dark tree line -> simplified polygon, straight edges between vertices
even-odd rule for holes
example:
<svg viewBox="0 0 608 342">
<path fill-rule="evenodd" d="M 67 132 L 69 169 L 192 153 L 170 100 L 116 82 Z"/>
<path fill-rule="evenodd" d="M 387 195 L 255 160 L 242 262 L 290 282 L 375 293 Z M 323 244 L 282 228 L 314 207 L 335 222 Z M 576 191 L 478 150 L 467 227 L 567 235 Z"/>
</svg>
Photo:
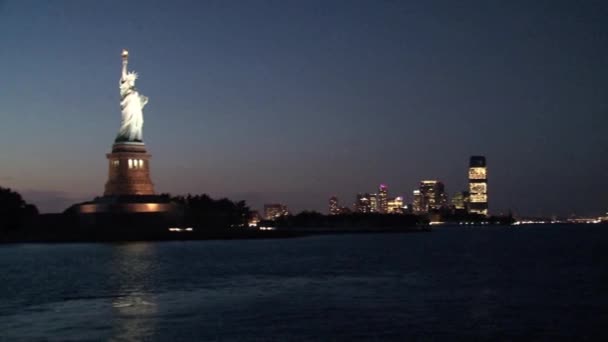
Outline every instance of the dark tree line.
<svg viewBox="0 0 608 342">
<path fill-rule="evenodd" d="M 216 200 L 205 194 L 199 195 L 189 195 L 183 196 L 172 197 L 172 200 L 182 206 L 184 214 L 183 219 L 185 225 L 196 227 L 200 229 L 209 229 L 233 227 L 246 227 L 250 216 L 251 212 L 245 201 L 240 201 L 234 202 L 226 198 Z"/>
<path fill-rule="evenodd" d="M 38 215 L 38 211 L 35 205 L 27 203 L 20 194 L 8 188 L 0 187 L 0 230 L 11 230 L 20 228 L 27 224 L 27 222 Z"/>
</svg>

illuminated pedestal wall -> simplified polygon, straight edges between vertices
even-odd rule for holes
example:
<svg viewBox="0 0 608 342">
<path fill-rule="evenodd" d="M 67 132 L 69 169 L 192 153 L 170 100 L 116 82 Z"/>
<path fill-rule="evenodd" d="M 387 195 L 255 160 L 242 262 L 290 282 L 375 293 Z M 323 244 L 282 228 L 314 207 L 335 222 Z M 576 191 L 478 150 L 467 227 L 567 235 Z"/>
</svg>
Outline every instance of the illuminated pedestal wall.
<svg viewBox="0 0 608 342">
<path fill-rule="evenodd" d="M 109 162 L 109 175 L 105 187 L 104 195 L 93 200 L 72 206 L 66 212 L 74 215 L 75 222 L 79 227 L 94 228 L 101 228 L 105 231 L 119 231 L 144 229 L 148 231 L 158 228 L 163 231 L 181 222 L 184 213 L 181 206 L 175 203 L 167 196 L 155 195 L 154 188 L 150 175 L 150 156 L 147 152 L 144 144 L 135 142 L 122 142 L 113 144 L 112 152 L 106 155 Z"/>
<path fill-rule="evenodd" d="M 156 195 L 134 195 L 126 196 L 105 196 L 96 198 L 92 201 L 79 204 L 72 206 L 67 212 L 75 215 L 77 225 L 81 227 L 98 228 L 102 228 L 107 231 L 112 230 L 119 231 L 143 229 L 147 231 L 153 230 L 157 228 L 163 231 L 172 226 L 179 225 L 183 218 L 183 210 L 179 205 L 171 201 L 169 197 Z"/>
<path fill-rule="evenodd" d="M 150 167 L 149 163 L 151 155 L 147 153 L 144 143 L 139 143 L 126 142 L 124 143 L 115 143 L 111 153 L 107 154 L 109 162 L 109 177 L 105 187 L 104 196 L 154 195 L 154 187 L 150 177 Z"/>
</svg>

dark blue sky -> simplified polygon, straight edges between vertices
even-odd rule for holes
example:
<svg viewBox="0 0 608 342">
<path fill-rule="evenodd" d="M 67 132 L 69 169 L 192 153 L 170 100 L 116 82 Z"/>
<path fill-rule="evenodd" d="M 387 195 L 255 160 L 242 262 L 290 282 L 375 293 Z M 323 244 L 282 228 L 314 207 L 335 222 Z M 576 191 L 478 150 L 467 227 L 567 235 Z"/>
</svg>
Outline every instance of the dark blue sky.
<svg viewBox="0 0 608 342">
<path fill-rule="evenodd" d="M 374 191 L 379 183 L 388 184 L 391 195 L 405 194 L 408 200 L 421 179 L 441 179 L 450 193 L 465 189 L 469 155 L 487 155 L 490 181 L 490 210 L 496 212 L 512 209 L 519 214 L 599 214 L 608 210 L 608 24 L 608 2 L 602 1 L 367 1 L 47 1 L 0 1 L 0 185 L 17 189 L 44 211 L 59 211 L 74 202 L 100 195 L 108 175 L 105 153 L 109 152 L 120 122 L 118 84 L 121 48 L 131 50 L 130 67 L 141 75 L 136 86 L 151 100 L 145 110 L 144 138 L 152 155 L 152 176 L 158 192 L 201 193 L 247 200 L 257 209 L 264 202 L 283 202 L 296 211 L 306 209 L 326 210 L 327 197 L 334 194 L 350 206 L 357 192 Z"/>
</svg>

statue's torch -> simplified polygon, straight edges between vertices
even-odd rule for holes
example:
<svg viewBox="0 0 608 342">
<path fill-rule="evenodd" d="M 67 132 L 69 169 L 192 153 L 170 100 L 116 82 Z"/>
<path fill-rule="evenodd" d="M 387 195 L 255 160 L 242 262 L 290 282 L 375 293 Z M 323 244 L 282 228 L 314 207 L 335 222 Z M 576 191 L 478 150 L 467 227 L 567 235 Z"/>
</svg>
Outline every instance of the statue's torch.
<svg viewBox="0 0 608 342">
<path fill-rule="evenodd" d="M 128 56 L 128 51 L 125 49 L 123 49 L 121 54 L 122 60 L 122 78 L 120 79 L 124 80 L 126 76 L 127 72 Z"/>
</svg>

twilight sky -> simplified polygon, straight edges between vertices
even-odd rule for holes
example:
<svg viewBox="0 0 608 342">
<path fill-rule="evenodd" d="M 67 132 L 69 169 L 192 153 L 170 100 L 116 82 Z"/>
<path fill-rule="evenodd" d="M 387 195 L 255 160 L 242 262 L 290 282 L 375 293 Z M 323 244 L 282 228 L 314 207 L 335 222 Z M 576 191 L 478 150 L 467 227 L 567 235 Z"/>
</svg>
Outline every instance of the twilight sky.
<svg viewBox="0 0 608 342">
<path fill-rule="evenodd" d="M 120 124 L 118 84 L 121 48 L 130 49 L 130 69 L 141 74 L 136 87 L 151 100 L 145 109 L 144 139 L 152 156 L 152 177 L 158 192 L 199 193 L 246 200 L 257 210 L 265 202 L 283 202 L 295 211 L 310 209 L 326 211 L 328 196 L 337 195 L 346 206 L 352 204 L 356 192 L 374 192 L 380 182 L 388 184 L 390 195 L 405 195 L 408 202 L 420 179 L 442 179 L 449 194 L 465 189 L 469 155 L 486 155 L 489 166 L 490 211 L 496 213 L 510 209 L 521 215 L 600 214 L 608 210 L 608 1 L 378 1 L 94 1 L 0 1 L 0 186 L 15 188 L 43 211 L 61 211 L 71 204 L 102 194 L 107 175 L 106 157 Z"/>
</svg>

